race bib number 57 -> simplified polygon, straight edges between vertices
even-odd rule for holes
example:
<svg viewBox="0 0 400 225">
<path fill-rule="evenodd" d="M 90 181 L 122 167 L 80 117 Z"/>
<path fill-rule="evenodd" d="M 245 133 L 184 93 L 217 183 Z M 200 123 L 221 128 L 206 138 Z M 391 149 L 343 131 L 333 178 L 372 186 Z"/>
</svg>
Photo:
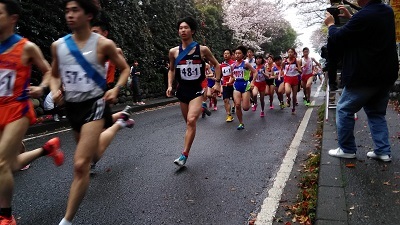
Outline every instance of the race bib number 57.
<svg viewBox="0 0 400 225">
<path fill-rule="evenodd" d="M 96 85 L 92 79 L 88 77 L 85 71 L 78 65 L 69 65 L 67 66 L 63 66 L 61 70 L 62 78 L 63 83 L 65 87 L 65 91 L 84 92 L 88 92 L 96 88 Z"/>
<path fill-rule="evenodd" d="M 13 96 L 13 92 L 16 78 L 16 71 L 14 70 L 4 69 L 0 69 L 0 97 L 9 97 Z"/>
</svg>

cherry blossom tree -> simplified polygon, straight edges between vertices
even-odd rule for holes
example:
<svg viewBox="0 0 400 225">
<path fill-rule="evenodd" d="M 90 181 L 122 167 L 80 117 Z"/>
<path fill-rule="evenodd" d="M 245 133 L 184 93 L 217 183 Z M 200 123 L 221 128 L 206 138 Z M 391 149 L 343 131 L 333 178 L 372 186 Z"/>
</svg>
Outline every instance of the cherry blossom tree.
<svg viewBox="0 0 400 225">
<path fill-rule="evenodd" d="M 270 41 L 273 37 L 278 36 L 282 28 L 290 27 L 290 25 L 283 17 L 282 13 L 280 12 L 281 6 L 281 0 L 270 1 L 266 0 L 224 0 L 223 9 L 225 17 L 225 24 L 234 31 L 234 39 L 238 44 L 242 44 L 246 46 L 250 46 L 260 50 L 263 43 Z"/>
</svg>

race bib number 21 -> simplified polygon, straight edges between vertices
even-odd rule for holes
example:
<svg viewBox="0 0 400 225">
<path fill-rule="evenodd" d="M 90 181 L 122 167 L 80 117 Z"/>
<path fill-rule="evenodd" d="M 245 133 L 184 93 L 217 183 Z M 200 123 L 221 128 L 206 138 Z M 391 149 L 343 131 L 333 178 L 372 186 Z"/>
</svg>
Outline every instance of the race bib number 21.
<svg viewBox="0 0 400 225">
<path fill-rule="evenodd" d="M 9 97 L 13 96 L 13 92 L 16 78 L 16 73 L 14 70 L 4 69 L 0 69 L 0 97 Z"/>
</svg>

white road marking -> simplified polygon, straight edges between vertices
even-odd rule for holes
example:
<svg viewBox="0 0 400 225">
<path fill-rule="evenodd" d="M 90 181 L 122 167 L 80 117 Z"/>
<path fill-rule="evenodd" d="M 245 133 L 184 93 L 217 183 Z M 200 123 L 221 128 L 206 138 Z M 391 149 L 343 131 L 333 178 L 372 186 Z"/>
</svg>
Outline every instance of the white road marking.
<svg viewBox="0 0 400 225">
<path fill-rule="evenodd" d="M 283 160 L 281 165 L 275 177 L 273 186 L 268 192 L 268 196 L 264 200 L 260 211 L 257 216 L 255 224 L 258 225 L 271 225 L 275 216 L 279 203 L 282 194 L 292 170 L 296 158 L 298 153 L 298 148 L 301 142 L 303 136 L 307 127 L 312 112 L 314 107 L 308 108 L 298 129 L 286 155 Z M 314 98 L 318 97 L 321 90 L 322 84 L 321 84 L 314 95 Z M 316 104 L 314 99 L 311 104 L 313 106 Z"/>
<path fill-rule="evenodd" d="M 28 138 L 26 138 L 22 141 L 28 141 L 44 137 L 60 133 L 66 132 L 72 130 L 71 128 L 67 128 L 69 129 L 64 129 L 59 131 L 48 133 L 40 135 L 36 135 L 32 137 Z"/>
</svg>

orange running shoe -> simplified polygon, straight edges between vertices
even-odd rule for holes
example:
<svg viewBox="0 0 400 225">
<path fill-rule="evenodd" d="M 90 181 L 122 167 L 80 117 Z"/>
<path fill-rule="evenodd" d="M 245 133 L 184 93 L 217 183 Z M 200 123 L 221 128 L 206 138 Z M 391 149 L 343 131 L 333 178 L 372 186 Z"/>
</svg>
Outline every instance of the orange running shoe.
<svg viewBox="0 0 400 225">
<path fill-rule="evenodd" d="M 8 219 L 2 216 L 0 216 L 0 225 L 17 225 L 16 221 L 14 217 L 13 215 L 10 219 Z"/>
<path fill-rule="evenodd" d="M 46 155 L 53 158 L 54 162 L 56 166 L 61 166 L 64 162 L 64 154 L 60 149 L 60 141 L 58 137 L 56 137 L 51 139 L 44 144 L 43 148 L 46 152 Z"/>
</svg>

